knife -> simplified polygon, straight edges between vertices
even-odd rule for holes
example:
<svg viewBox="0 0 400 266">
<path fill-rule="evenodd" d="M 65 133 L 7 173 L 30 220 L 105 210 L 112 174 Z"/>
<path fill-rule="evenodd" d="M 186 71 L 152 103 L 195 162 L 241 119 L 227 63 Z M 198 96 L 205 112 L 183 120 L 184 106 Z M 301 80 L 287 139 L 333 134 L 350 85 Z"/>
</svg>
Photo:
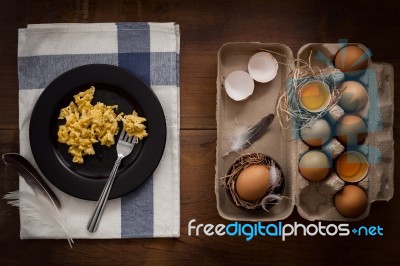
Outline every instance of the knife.
<svg viewBox="0 0 400 266">
<path fill-rule="evenodd" d="M 36 193 L 40 194 L 50 201 L 57 209 L 61 209 L 61 204 L 58 198 L 46 183 L 38 172 L 28 160 L 19 154 L 15 153 L 6 153 L 2 155 L 3 162 L 8 166 L 14 169 L 26 182 L 34 191 Z"/>
</svg>

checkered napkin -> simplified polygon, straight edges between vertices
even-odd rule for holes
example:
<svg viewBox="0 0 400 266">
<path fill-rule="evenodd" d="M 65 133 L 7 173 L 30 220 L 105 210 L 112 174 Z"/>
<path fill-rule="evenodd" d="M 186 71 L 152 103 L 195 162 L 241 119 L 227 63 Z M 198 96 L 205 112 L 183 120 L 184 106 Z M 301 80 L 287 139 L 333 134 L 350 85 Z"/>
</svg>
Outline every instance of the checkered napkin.
<svg viewBox="0 0 400 266">
<path fill-rule="evenodd" d="M 97 63 L 116 65 L 129 70 L 138 76 L 151 87 L 159 99 L 165 113 L 167 128 L 167 138 L 165 150 L 161 162 L 151 177 L 140 187 L 128 195 L 109 201 L 97 232 L 93 234 L 87 232 L 86 225 L 94 209 L 96 202 L 79 199 L 66 194 L 49 184 L 62 203 L 61 214 L 72 238 L 128 238 L 151 237 L 179 237 L 180 230 L 179 123 L 179 26 L 173 23 L 100 23 L 98 24 L 46 24 L 30 25 L 26 28 L 19 30 L 18 55 L 19 99 L 20 153 L 35 165 L 29 142 L 29 123 L 32 110 L 37 99 L 50 82 L 65 71 L 82 65 Z M 21 229 L 20 234 L 21 239 L 40 238 L 62 238 L 64 234 L 53 228 L 47 228 L 28 218 L 24 212 L 20 212 Z M 26 191 L 30 189 L 24 180 L 20 178 L 20 191 Z"/>
</svg>

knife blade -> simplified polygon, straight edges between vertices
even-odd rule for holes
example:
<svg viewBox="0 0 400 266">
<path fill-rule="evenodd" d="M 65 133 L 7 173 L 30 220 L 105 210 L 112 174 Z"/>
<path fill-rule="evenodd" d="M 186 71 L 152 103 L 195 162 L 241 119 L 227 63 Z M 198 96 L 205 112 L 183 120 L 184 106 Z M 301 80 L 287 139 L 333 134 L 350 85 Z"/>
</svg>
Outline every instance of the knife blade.
<svg viewBox="0 0 400 266">
<path fill-rule="evenodd" d="M 38 172 L 30 162 L 25 158 L 19 154 L 15 153 L 6 153 L 2 155 L 3 162 L 9 167 L 13 168 L 26 182 L 35 192 L 40 194 L 50 201 L 57 209 L 61 209 L 61 204 L 58 198 L 46 183 Z"/>
</svg>

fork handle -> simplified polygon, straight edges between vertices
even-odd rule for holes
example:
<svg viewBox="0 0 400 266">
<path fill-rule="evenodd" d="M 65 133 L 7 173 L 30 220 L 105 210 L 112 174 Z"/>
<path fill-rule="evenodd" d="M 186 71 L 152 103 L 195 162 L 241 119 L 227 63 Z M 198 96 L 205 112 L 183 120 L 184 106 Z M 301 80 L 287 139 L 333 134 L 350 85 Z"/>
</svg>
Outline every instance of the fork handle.
<svg viewBox="0 0 400 266">
<path fill-rule="evenodd" d="M 123 157 L 122 155 L 118 154 L 117 160 L 116 161 L 105 186 L 97 203 L 93 213 L 89 221 L 87 226 L 87 230 L 92 233 L 96 232 L 98 228 L 100 222 L 107 202 L 111 189 L 115 179 L 116 174 L 120 164 Z"/>
</svg>

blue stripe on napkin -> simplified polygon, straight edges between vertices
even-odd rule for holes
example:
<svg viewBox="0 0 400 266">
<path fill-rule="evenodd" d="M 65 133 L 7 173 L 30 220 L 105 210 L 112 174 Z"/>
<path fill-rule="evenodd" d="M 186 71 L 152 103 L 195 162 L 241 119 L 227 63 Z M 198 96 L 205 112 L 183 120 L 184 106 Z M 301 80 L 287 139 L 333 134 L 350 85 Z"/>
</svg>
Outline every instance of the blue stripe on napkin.
<svg viewBox="0 0 400 266">
<path fill-rule="evenodd" d="M 118 55 L 116 54 L 97 54 L 53 55 L 32 56 L 26 57 L 18 57 L 19 89 L 31 89 L 35 88 L 37 89 L 46 87 L 56 78 L 63 73 L 71 69 L 82 65 L 98 63 L 99 64 L 106 64 L 117 65 L 118 61 Z"/>
<path fill-rule="evenodd" d="M 118 53 L 150 53 L 150 27 L 148 23 L 117 23 L 118 43 Z"/>
<path fill-rule="evenodd" d="M 133 73 L 148 85 L 150 84 L 150 53 L 119 53 L 118 56 L 118 65 L 132 72 Z"/>
<path fill-rule="evenodd" d="M 143 80 L 146 84 L 150 85 L 150 28 L 148 23 L 117 23 L 118 49 L 118 65 L 125 68 L 130 71 Z"/>
<path fill-rule="evenodd" d="M 117 23 L 118 33 L 118 65 L 130 71 L 142 79 L 146 83 L 150 86 L 151 82 L 150 67 L 151 63 L 150 46 L 150 33 L 148 24 L 136 23 Z M 151 176 L 141 186 L 131 193 L 121 198 L 121 238 L 140 237 L 153 237 L 153 177 Z"/>
<path fill-rule="evenodd" d="M 125 196 L 121 197 L 121 238 L 153 237 L 153 191 L 153 178 L 151 175 L 142 185 L 132 192 Z"/>
</svg>

